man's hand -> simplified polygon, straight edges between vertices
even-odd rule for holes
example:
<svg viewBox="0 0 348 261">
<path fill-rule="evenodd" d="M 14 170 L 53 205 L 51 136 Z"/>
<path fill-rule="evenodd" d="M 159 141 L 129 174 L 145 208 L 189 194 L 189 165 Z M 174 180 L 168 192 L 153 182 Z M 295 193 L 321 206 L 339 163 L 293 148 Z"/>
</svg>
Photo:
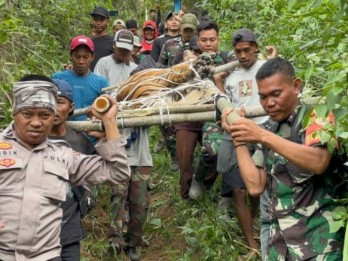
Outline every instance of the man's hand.
<svg viewBox="0 0 348 261">
<path fill-rule="evenodd" d="M 102 96 L 108 99 L 110 103 L 110 107 L 106 112 L 102 113 L 97 112 L 93 105 L 91 108 L 91 111 L 92 115 L 96 117 L 98 119 L 103 121 L 105 120 L 116 119 L 117 114 L 119 109 L 119 107 L 115 99 L 110 96 L 111 95 L 103 94 Z"/>
<path fill-rule="evenodd" d="M 239 144 L 246 143 L 259 143 L 262 139 L 266 133 L 266 131 L 254 122 L 251 120 L 244 118 L 245 112 L 244 106 L 235 111 L 241 116 L 241 118 L 234 120 L 232 124 L 228 124 L 227 118 L 230 113 L 234 111 L 231 107 L 223 111 L 221 118 L 221 124 L 224 130 L 231 134 L 235 146 Z"/>
<path fill-rule="evenodd" d="M 268 60 L 274 58 L 276 58 L 278 54 L 277 51 L 276 47 L 272 45 L 268 46 L 265 47 L 266 53 L 266 59 Z"/>
<path fill-rule="evenodd" d="M 111 140 L 116 138 L 120 136 L 120 134 L 117 125 L 116 118 L 119 108 L 118 104 L 117 104 L 116 100 L 109 95 L 105 94 L 101 95 L 108 99 L 110 103 L 110 107 L 106 112 L 102 113 L 97 112 L 93 105 L 90 109 L 90 111 L 94 117 L 100 120 L 102 120 L 105 130 L 106 140 Z"/>
<path fill-rule="evenodd" d="M 232 125 L 228 126 L 232 137 L 235 142 L 242 143 L 261 143 L 266 131 L 258 125 L 253 121 L 242 117 L 242 118 L 235 120 Z"/>
</svg>

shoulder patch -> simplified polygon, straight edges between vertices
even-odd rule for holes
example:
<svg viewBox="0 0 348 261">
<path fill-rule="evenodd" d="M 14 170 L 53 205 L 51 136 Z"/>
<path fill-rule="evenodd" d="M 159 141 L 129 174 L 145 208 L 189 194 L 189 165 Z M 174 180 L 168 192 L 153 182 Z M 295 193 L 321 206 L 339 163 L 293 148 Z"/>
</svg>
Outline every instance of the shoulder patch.
<svg viewBox="0 0 348 261">
<path fill-rule="evenodd" d="M 8 142 L 0 142 L 0 149 L 5 150 L 11 149 L 12 148 L 12 144 Z"/>
<path fill-rule="evenodd" d="M 0 162 L 0 166 L 10 167 L 10 166 L 15 164 L 17 162 L 13 159 L 5 158 L 6 159 L 1 159 Z"/>
</svg>

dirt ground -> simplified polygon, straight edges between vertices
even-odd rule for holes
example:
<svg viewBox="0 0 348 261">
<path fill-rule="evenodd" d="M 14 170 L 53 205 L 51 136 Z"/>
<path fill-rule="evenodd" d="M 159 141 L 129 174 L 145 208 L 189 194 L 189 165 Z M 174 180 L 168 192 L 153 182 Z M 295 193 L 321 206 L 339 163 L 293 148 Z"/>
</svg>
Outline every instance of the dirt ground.
<svg viewBox="0 0 348 261">
<path fill-rule="evenodd" d="M 156 215 L 164 222 L 170 226 L 165 228 L 170 231 L 170 236 L 167 235 L 160 230 L 145 229 L 144 236 L 144 243 L 141 247 L 141 261 L 166 261 L 175 260 L 180 257 L 185 250 L 186 246 L 186 242 L 184 236 L 180 234 L 180 232 L 178 228 L 172 226 L 168 220 L 175 215 L 174 210 L 175 208 L 167 204 L 163 204 L 160 208 L 156 209 Z M 109 215 L 105 209 L 99 204 L 84 218 L 83 222 L 88 236 L 82 241 L 81 255 L 85 261 L 98 261 L 121 260 L 128 260 L 126 256 L 123 253 L 116 257 L 112 256 L 107 250 L 108 243 L 106 239 L 109 223 Z M 159 193 L 161 194 L 150 195 L 150 204 L 169 196 L 164 193 Z"/>
</svg>

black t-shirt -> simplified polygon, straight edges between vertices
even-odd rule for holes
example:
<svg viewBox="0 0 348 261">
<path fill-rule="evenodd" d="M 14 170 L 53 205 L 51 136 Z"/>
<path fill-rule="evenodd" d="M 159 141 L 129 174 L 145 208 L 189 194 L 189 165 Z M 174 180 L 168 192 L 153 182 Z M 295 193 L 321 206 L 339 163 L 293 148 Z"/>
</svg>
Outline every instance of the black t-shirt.
<svg viewBox="0 0 348 261">
<path fill-rule="evenodd" d="M 167 40 L 175 38 L 180 37 L 180 35 L 172 36 L 171 36 L 167 34 L 166 35 L 156 38 L 153 43 L 152 48 L 151 55 L 152 59 L 156 62 L 158 62 L 159 56 L 162 50 L 162 48 L 164 44 Z"/>
<path fill-rule="evenodd" d="M 113 53 L 113 43 L 114 39 L 113 36 L 109 35 L 105 35 L 105 36 L 91 38 L 94 44 L 95 49 L 94 54 L 94 59 L 91 64 L 90 66 L 90 70 L 93 71 L 96 65 L 100 58 L 107 56 Z"/>
<path fill-rule="evenodd" d="M 63 211 L 63 217 L 61 225 L 61 245 L 63 246 L 78 242 L 82 240 L 85 235 L 81 222 L 81 218 L 78 201 L 74 196 L 71 190 L 67 196 L 66 200 L 61 207 Z M 49 136 L 49 139 L 53 141 L 57 145 L 68 146 L 67 142 L 69 143 L 71 148 L 76 151 L 88 155 L 95 154 L 95 149 L 93 145 L 85 134 L 76 132 L 67 126 L 67 130 L 65 135 L 61 137 L 53 136 Z"/>
</svg>

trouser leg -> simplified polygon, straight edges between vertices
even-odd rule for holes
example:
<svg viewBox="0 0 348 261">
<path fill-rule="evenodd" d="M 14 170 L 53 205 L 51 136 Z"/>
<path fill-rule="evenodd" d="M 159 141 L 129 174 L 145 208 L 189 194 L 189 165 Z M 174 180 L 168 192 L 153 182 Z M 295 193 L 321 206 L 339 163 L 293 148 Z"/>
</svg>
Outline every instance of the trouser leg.
<svg viewBox="0 0 348 261">
<path fill-rule="evenodd" d="M 184 130 L 176 130 L 176 146 L 177 158 L 179 163 L 180 175 L 180 193 L 182 198 L 187 198 L 194 170 L 192 165 L 193 159 L 193 155 L 196 144 L 199 136 L 199 132 L 196 132 Z"/>
<path fill-rule="evenodd" d="M 148 207 L 148 184 L 152 170 L 152 167 L 140 167 L 136 168 L 132 167 L 132 174 L 130 186 L 129 191 L 129 217 L 128 230 L 125 237 L 126 244 L 129 246 L 134 247 L 138 246 L 140 244 L 147 215 Z"/>
</svg>

